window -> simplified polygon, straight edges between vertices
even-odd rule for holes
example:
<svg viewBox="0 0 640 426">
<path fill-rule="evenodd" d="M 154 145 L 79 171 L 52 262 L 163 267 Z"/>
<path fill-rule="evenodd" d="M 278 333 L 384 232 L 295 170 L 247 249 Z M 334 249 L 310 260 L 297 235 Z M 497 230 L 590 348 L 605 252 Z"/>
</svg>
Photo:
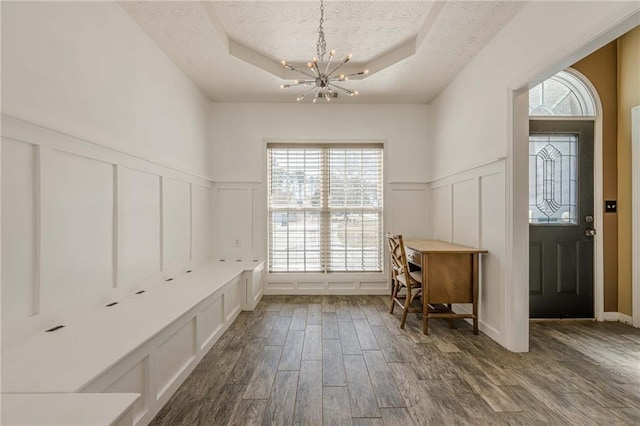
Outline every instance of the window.
<svg viewBox="0 0 640 426">
<path fill-rule="evenodd" d="M 595 116 L 595 105 L 592 97 L 590 91 L 585 84 L 577 75 L 576 71 L 570 70 L 560 72 L 529 90 L 529 116 Z"/>
<path fill-rule="evenodd" d="M 382 216 L 383 212 L 382 145 L 348 145 L 334 144 L 312 145 L 288 144 L 268 144 L 269 272 L 378 272 L 382 270 Z"/>
<path fill-rule="evenodd" d="M 577 167 L 578 135 L 570 134 L 533 134 L 529 138 L 529 224 L 577 224 Z"/>
</svg>

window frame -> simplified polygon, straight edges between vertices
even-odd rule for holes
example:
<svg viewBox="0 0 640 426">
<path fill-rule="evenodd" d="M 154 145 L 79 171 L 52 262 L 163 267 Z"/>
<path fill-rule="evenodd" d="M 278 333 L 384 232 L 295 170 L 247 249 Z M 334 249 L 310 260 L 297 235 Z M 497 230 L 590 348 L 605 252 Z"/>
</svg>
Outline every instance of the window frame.
<svg viewBox="0 0 640 426">
<path fill-rule="evenodd" d="M 297 140 L 274 140 L 264 139 L 265 186 L 266 218 L 265 228 L 266 233 L 265 244 L 267 252 L 265 274 L 274 276 L 287 277 L 285 281 L 294 280 L 303 283 L 317 283 L 318 276 L 329 277 L 331 282 L 343 279 L 349 280 L 374 279 L 386 277 L 387 265 L 386 246 L 384 242 L 385 218 L 386 212 L 384 207 L 386 197 L 385 170 L 386 154 L 384 141 L 369 139 L 365 140 L 329 141 L 325 139 L 321 141 Z M 325 157 L 328 157 L 329 148 L 343 149 L 348 148 L 364 149 L 373 148 L 380 150 L 380 199 L 381 205 L 378 209 L 379 215 L 379 225 L 377 231 L 379 235 L 379 260 L 380 270 L 371 271 L 359 270 L 350 271 L 346 270 L 328 271 L 328 260 L 330 256 L 330 238 L 320 242 L 322 251 L 321 270 L 315 271 L 304 271 L 300 270 L 286 271 L 271 271 L 271 230 L 272 222 L 271 218 L 272 208 L 270 201 L 270 155 L 268 150 L 272 148 L 284 148 L 297 149 L 310 148 L 327 149 Z M 328 212 L 332 210 L 349 210 L 349 208 L 331 208 L 327 205 L 323 206 L 330 196 L 327 192 L 319 211 Z M 330 232 L 331 218 L 322 218 Z M 322 173 L 328 176 L 329 168 Z M 357 211 L 363 211 L 367 208 L 361 208 Z"/>
</svg>

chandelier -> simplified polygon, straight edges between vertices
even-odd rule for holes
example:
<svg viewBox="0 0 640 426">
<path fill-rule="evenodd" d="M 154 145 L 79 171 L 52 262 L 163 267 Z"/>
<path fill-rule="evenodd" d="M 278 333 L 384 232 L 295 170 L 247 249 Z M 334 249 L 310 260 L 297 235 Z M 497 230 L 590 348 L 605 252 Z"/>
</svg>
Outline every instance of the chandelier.
<svg viewBox="0 0 640 426">
<path fill-rule="evenodd" d="M 329 57 L 325 64 L 324 58 L 326 54 L 326 41 L 323 27 L 324 19 L 324 9 L 323 0 L 320 1 L 320 18 L 318 32 L 318 39 L 316 49 L 316 55 L 311 62 L 307 63 L 308 70 L 297 69 L 285 60 L 281 61 L 282 65 L 287 69 L 296 72 L 305 76 L 307 78 L 294 80 L 294 83 L 280 85 L 282 89 L 287 88 L 301 86 L 313 86 L 303 94 L 297 97 L 297 101 L 301 101 L 310 93 L 315 92 L 313 100 L 314 104 L 318 99 L 323 99 L 329 101 L 341 92 L 349 96 L 359 95 L 357 91 L 348 89 L 336 83 L 347 81 L 351 77 L 369 74 L 367 70 L 347 75 L 343 74 L 338 74 L 339 69 L 351 60 L 352 54 L 347 55 L 339 64 L 331 68 L 331 65 L 335 55 L 335 50 L 329 51 Z"/>
</svg>

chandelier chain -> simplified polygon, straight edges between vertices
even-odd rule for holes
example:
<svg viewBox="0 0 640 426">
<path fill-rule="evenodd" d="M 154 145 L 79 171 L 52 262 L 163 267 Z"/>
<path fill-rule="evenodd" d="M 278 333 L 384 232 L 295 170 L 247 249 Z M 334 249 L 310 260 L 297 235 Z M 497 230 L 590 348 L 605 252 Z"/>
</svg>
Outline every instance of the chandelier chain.
<svg viewBox="0 0 640 426">
<path fill-rule="evenodd" d="M 320 11 L 320 19 L 319 23 L 318 32 L 317 51 L 316 49 L 317 57 L 322 61 L 326 52 L 326 43 L 324 31 L 323 27 L 324 19 L 324 7 L 323 0 L 321 0 Z"/>
</svg>

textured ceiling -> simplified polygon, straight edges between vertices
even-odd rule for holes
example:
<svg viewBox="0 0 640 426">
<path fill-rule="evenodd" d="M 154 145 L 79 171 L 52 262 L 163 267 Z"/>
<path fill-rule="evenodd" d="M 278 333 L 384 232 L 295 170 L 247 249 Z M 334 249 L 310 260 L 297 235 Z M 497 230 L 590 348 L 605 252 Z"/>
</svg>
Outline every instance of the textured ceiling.
<svg viewBox="0 0 640 426">
<path fill-rule="evenodd" d="M 276 57 L 298 62 L 309 61 L 315 54 L 319 22 L 319 2 L 293 2 L 289 3 L 277 2 L 243 2 L 230 1 L 215 3 L 214 9 L 227 34 L 241 43 Z M 422 26 L 432 5 L 430 2 L 327 2 L 325 6 L 325 22 L 324 26 L 328 50 L 335 49 L 339 57 L 353 52 L 355 61 L 365 62 L 413 37 Z"/>
<path fill-rule="evenodd" d="M 284 77 L 297 78 L 283 73 L 279 60 L 306 62 L 315 55 L 319 14 L 319 1 L 134 1 L 125 1 L 120 4 L 180 68 L 214 101 L 295 102 L 295 98 L 303 89 L 279 89 Z M 443 3 L 420 1 L 325 1 L 325 30 L 328 49 L 336 49 L 338 57 L 353 52 L 355 65 L 372 69 L 372 74 L 361 81 L 349 81 L 346 85 L 360 92 L 360 96 L 339 98 L 342 103 L 429 103 L 520 9 L 524 3 L 513 1 L 450 1 Z"/>
</svg>

